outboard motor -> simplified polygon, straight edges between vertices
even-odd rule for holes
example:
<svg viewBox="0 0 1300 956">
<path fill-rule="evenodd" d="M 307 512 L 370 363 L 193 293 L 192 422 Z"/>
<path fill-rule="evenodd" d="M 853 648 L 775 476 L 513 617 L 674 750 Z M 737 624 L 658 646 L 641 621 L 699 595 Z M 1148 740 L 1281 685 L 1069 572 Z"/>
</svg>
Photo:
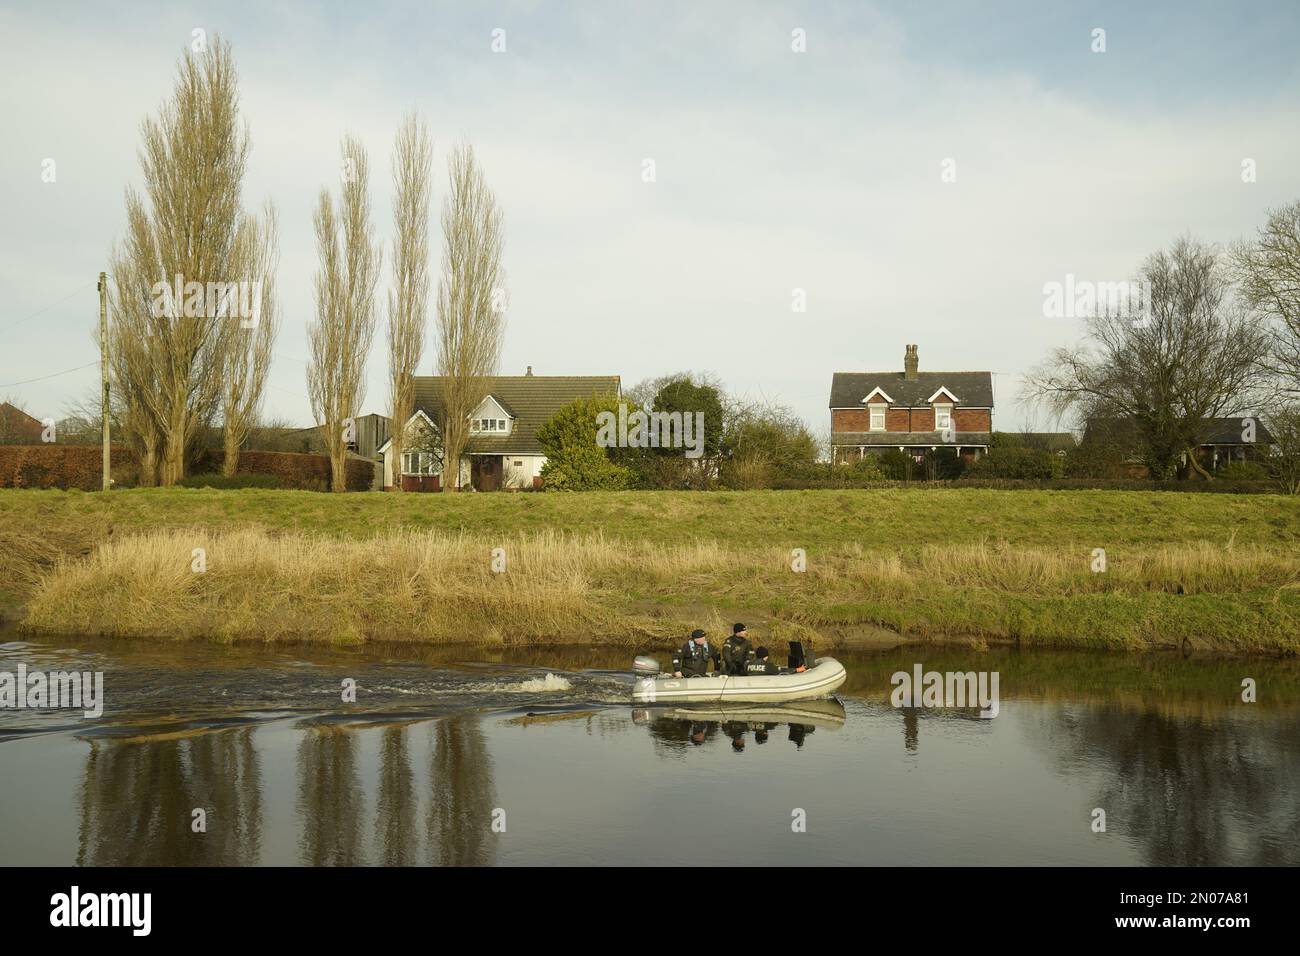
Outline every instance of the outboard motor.
<svg viewBox="0 0 1300 956">
<path fill-rule="evenodd" d="M 657 660 L 651 657 L 643 655 L 639 655 L 635 657 L 632 670 L 634 675 L 638 677 L 657 677 L 661 672 L 661 668 Z"/>
<path fill-rule="evenodd" d="M 791 670 L 797 672 L 802 672 L 815 665 L 815 657 L 812 652 L 811 646 L 805 650 L 803 643 L 798 641 L 790 641 L 790 652 L 788 656 L 788 665 Z"/>
</svg>

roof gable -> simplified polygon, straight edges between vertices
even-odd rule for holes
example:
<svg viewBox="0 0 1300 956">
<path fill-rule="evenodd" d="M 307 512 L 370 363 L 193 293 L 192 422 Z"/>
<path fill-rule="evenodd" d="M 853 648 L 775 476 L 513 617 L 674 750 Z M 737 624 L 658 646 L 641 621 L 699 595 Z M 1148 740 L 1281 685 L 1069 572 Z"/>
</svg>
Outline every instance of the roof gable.
<svg viewBox="0 0 1300 956">
<path fill-rule="evenodd" d="M 491 410 L 495 409 L 507 418 L 513 420 L 519 417 L 494 395 L 490 393 L 470 415 L 470 419 L 481 418 L 497 418 L 500 417 Z"/>
<path fill-rule="evenodd" d="M 903 371 L 882 372 L 837 372 L 833 374 L 829 408 L 861 408 L 863 397 L 877 390 L 894 397 L 890 404 L 909 407 L 921 407 L 930 404 L 932 395 L 939 389 L 947 389 L 949 394 L 960 396 L 959 405 L 965 407 L 993 407 L 993 386 L 992 373 L 988 371 L 919 372 L 915 379 L 907 379 Z"/>
<path fill-rule="evenodd" d="M 489 396 L 510 415 L 514 423 L 508 435 L 480 433 L 471 436 L 466 449 L 469 453 L 491 453 L 542 454 L 542 449 L 536 438 L 536 430 L 563 406 L 580 397 L 621 394 L 621 380 L 619 376 L 497 376 L 489 379 Z M 418 376 L 414 379 L 416 408 L 424 412 L 435 422 L 439 419 L 441 406 L 439 394 L 445 379 L 439 376 Z"/>
</svg>

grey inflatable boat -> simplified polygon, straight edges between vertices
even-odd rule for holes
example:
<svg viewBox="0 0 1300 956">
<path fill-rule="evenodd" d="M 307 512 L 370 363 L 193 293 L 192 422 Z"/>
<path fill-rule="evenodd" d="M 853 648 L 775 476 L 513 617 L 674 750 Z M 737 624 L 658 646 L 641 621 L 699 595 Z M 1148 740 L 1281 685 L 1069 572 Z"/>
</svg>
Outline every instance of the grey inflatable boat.
<svg viewBox="0 0 1300 956">
<path fill-rule="evenodd" d="M 834 658 L 820 657 L 814 666 L 802 672 L 773 675 L 727 676 L 712 674 L 702 677 L 676 678 L 669 674 L 660 673 L 654 676 L 647 672 L 651 667 L 658 672 L 658 664 L 651 659 L 639 657 L 634 664 L 634 671 L 638 676 L 633 688 L 633 703 L 645 704 L 759 702 L 777 702 L 807 700 L 829 697 L 845 682 L 847 674 L 844 667 Z"/>
</svg>

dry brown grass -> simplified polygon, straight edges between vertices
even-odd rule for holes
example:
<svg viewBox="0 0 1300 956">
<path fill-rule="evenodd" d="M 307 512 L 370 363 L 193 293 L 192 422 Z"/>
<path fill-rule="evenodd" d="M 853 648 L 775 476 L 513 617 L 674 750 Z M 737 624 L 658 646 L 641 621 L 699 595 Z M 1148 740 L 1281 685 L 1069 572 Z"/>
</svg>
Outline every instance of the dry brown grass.
<svg viewBox="0 0 1300 956">
<path fill-rule="evenodd" d="M 771 618 L 771 634 L 835 623 L 872 623 L 923 633 L 1123 646 L 1176 638 L 1180 628 L 1208 641 L 1245 607 L 1255 614 L 1295 615 L 1300 559 L 1290 552 L 1209 541 L 1109 553 L 1106 573 L 1091 572 L 1089 551 L 1010 546 L 996 542 L 922 546 L 906 552 L 848 546 L 809 556 L 808 572 L 792 574 L 785 549 L 728 547 L 714 542 L 666 544 L 548 533 L 509 537 L 407 531 L 344 539 L 316 534 L 243 531 L 167 531 L 115 538 L 85 557 L 64 559 L 41 580 L 31 599 L 26 626 L 36 631 L 170 637 L 351 642 L 378 640 L 485 643 L 633 643 L 670 638 L 699 623 L 716 634 L 729 630 L 722 610 L 759 609 Z M 1115 596 L 1105 607 L 1112 616 L 1081 637 L 1080 610 L 1095 616 L 1101 595 Z M 492 573 L 491 553 L 497 546 L 505 548 L 507 573 Z M 191 571 L 195 547 L 206 551 L 206 572 Z M 1266 634 L 1268 648 L 1278 650 L 1278 635 Z"/>
</svg>

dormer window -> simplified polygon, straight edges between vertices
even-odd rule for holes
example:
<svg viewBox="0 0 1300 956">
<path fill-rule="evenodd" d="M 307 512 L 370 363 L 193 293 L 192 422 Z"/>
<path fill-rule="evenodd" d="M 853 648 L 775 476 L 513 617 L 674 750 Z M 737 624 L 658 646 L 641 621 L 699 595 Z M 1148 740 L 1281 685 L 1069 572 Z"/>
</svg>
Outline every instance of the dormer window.
<svg viewBox="0 0 1300 956">
<path fill-rule="evenodd" d="M 486 418 L 473 420 L 471 427 L 471 431 L 475 433 L 498 433 L 503 434 L 508 431 L 508 423 L 506 419 Z"/>
<path fill-rule="evenodd" d="M 873 432 L 881 431 L 885 431 L 886 427 L 886 405 L 882 404 L 871 404 L 869 407 L 869 430 Z"/>
</svg>

